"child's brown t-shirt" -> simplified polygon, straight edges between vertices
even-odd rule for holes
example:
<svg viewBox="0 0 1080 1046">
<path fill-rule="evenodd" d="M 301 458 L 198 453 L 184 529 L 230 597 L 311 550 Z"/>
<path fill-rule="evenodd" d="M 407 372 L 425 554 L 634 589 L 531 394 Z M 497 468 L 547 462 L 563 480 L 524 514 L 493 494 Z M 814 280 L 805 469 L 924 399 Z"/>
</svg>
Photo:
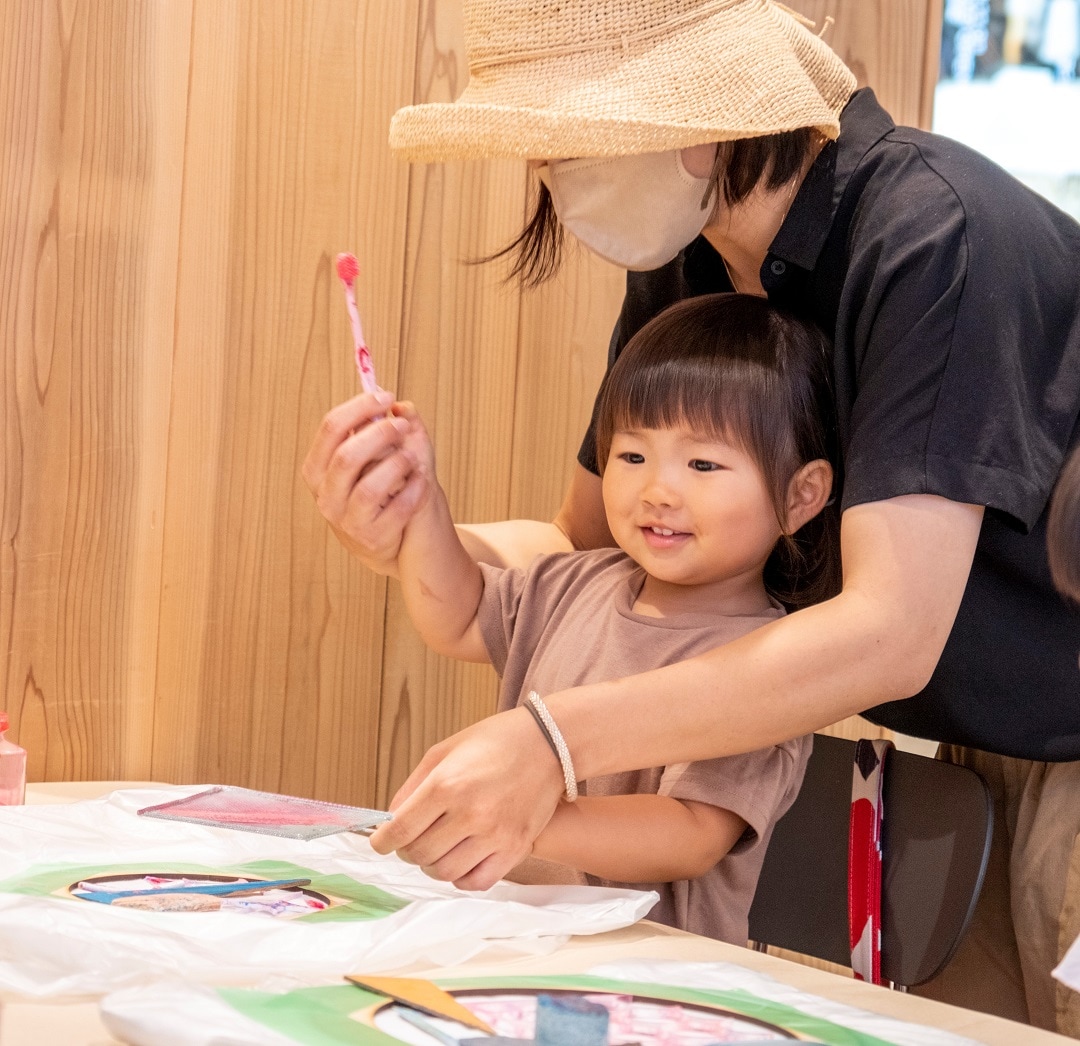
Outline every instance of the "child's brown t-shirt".
<svg viewBox="0 0 1080 1046">
<path fill-rule="evenodd" d="M 543 695 L 577 686 L 637 674 L 692 657 L 735 639 L 783 615 L 778 605 L 759 617 L 693 613 L 660 619 L 635 613 L 632 608 L 646 576 L 643 569 L 618 549 L 539 556 L 525 571 L 483 567 L 485 586 L 478 619 L 492 663 L 502 678 L 499 710 L 515 707 L 532 689 Z M 728 809 L 744 819 L 749 827 L 741 840 L 712 870 L 697 879 L 666 883 L 620 884 L 530 858 L 513 877 L 519 881 L 575 883 L 657 890 L 661 898 L 648 917 L 693 932 L 744 945 L 747 939 L 747 916 L 773 824 L 792 804 L 801 783 L 813 740 L 808 736 L 740 755 L 603 776 L 578 785 L 588 795 L 660 794 Z"/>
</svg>

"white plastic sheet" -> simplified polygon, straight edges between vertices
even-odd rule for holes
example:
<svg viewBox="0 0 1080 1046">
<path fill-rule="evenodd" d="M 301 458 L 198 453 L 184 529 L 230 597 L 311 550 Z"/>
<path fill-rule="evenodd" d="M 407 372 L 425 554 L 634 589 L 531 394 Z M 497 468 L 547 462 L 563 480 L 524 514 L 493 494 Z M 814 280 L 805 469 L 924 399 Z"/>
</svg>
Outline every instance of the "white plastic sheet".
<svg viewBox="0 0 1080 1046">
<path fill-rule="evenodd" d="M 1073 991 L 1080 992 L 1080 937 L 1070 947 L 1059 964 L 1053 971 L 1053 976 Z"/>
<path fill-rule="evenodd" d="M 578 887 L 534 887 L 501 884 L 484 893 L 467 893 L 434 881 L 398 859 L 376 855 L 364 837 L 347 833 L 307 842 L 138 817 L 136 810 L 199 790 L 193 787 L 117 791 L 101 799 L 66 805 L 0 808 L 0 990 L 32 998 L 86 997 L 174 976 L 208 983 L 257 986 L 270 977 L 295 985 L 339 982 L 344 971 L 362 969 L 371 973 L 416 963 L 455 965 L 483 952 L 544 954 L 575 934 L 598 933 L 631 924 L 645 915 L 656 901 L 655 893 Z M 225 871 L 258 861 L 278 861 L 375 887 L 406 904 L 399 910 L 362 920 L 290 921 L 226 912 L 163 913 L 132 910 L 75 899 L 47 885 L 84 879 L 94 870 L 168 871 L 192 866 Z"/>
</svg>

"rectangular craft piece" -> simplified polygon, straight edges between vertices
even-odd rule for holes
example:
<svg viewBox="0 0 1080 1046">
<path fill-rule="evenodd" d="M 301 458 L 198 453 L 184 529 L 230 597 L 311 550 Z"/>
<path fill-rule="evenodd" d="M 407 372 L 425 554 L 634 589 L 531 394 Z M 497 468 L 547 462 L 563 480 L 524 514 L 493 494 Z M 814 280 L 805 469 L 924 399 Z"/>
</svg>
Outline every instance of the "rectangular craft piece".
<svg viewBox="0 0 1080 1046">
<path fill-rule="evenodd" d="M 139 815 L 160 819 L 183 821 L 213 827 L 241 830 L 300 840 L 309 840 L 345 831 L 364 831 L 390 820 L 392 816 L 386 812 L 231 786 L 216 786 L 191 796 L 138 810 Z"/>
</svg>

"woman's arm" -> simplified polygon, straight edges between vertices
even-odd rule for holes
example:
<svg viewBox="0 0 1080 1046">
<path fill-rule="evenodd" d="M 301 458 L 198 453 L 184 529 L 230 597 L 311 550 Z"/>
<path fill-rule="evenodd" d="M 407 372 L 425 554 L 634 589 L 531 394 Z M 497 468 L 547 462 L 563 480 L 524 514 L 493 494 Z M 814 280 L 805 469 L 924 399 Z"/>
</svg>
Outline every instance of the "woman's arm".
<svg viewBox="0 0 1080 1046">
<path fill-rule="evenodd" d="M 927 685 L 940 657 L 962 600 L 981 527 L 983 508 L 928 495 L 911 495 L 850 508 L 843 515 L 841 529 L 843 589 L 836 598 L 798 611 L 697 658 L 634 677 L 543 697 L 570 746 L 579 778 L 627 769 L 648 753 L 654 765 L 716 757 L 765 747 L 818 729 L 882 703 L 911 697 Z M 603 744 L 591 742 L 604 722 L 618 715 L 619 728 Z M 670 696 L 652 711 L 646 705 L 658 691 Z M 578 734 L 591 740 L 576 748 Z"/>
<path fill-rule="evenodd" d="M 854 507 L 843 514 L 841 538 L 844 584 L 839 596 L 771 623 L 705 655 L 640 675 L 543 697 L 569 745 L 578 778 L 756 750 L 823 727 L 882 702 L 909 697 L 926 685 L 940 656 L 962 598 L 980 530 L 983 509 L 930 495 L 912 495 Z M 382 853 L 392 850 L 465 888 L 486 888 L 518 862 L 555 809 L 562 786 L 557 764 L 544 745 L 528 738 L 529 713 L 517 710 L 480 722 L 431 750 L 394 799 L 395 820 L 377 830 L 371 841 Z M 512 745 L 523 746 L 511 761 L 505 751 Z"/>
<path fill-rule="evenodd" d="M 553 523 L 546 523 L 522 519 L 488 524 L 463 524 L 458 526 L 458 533 L 469 552 L 476 561 L 501 566 L 524 567 L 538 554 L 615 546 L 606 523 L 602 500 L 600 478 L 575 463 L 570 488 Z"/>
<path fill-rule="evenodd" d="M 560 804 L 533 847 L 532 856 L 562 864 L 605 879 L 630 883 L 670 882 L 698 877 L 709 871 L 733 847 L 746 830 L 747 823 L 732 811 L 700 802 L 679 800 L 669 796 L 647 794 L 580 798 L 576 802 Z"/>
</svg>

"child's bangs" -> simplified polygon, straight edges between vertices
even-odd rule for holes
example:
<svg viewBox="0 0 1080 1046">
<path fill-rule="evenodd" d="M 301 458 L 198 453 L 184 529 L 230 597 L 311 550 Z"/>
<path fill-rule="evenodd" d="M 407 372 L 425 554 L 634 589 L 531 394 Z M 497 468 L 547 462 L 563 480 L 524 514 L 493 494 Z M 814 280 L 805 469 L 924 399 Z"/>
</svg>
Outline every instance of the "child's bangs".
<svg viewBox="0 0 1080 1046">
<path fill-rule="evenodd" d="M 760 461 L 762 448 L 758 431 L 759 419 L 768 406 L 762 399 L 769 378 L 762 367 L 749 361 L 713 358 L 692 360 L 658 360 L 619 375 L 614 387 L 607 390 L 613 410 L 612 431 L 646 428 L 659 429 L 683 426 L 704 437 L 739 447 Z"/>
</svg>

